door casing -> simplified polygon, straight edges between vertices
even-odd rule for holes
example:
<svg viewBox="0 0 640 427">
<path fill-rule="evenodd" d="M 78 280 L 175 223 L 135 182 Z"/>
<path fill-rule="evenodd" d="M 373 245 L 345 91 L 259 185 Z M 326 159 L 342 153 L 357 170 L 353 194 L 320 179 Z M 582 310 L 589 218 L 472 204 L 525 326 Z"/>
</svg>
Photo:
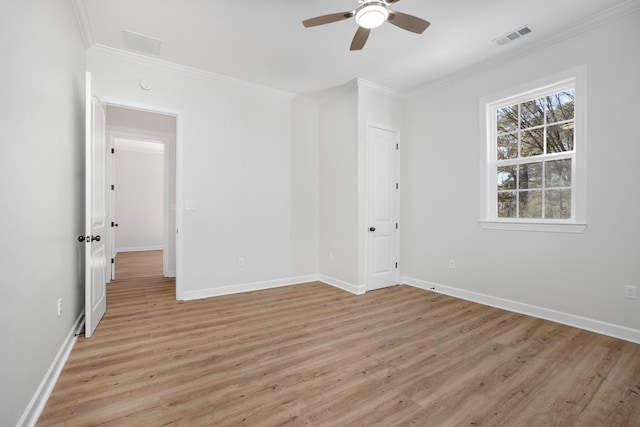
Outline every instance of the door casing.
<svg viewBox="0 0 640 427">
<path fill-rule="evenodd" d="M 181 232 L 183 221 L 183 191 L 182 184 L 183 180 L 182 151 L 182 112 L 176 109 L 159 106 L 138 103 L 128 100 L 103 96 L 104 103 L 109 105 L 154 113 L 174 116 L 176 121 L 175 146 L 175 153 L 172 157 L 168 155 L 165 156 L 165 170 L 168 170 L 167 162 L 175 162 L 175 206 L 169 206 L 170 209 L 175 209 L 175 230 L 172 230 L 176 233 L 175 246 L 176 269 L 175 271 L 176 283 L 176 300 L 184 300 L 183 293 L 182 275 L 183 263 L 183 241 Z M 166 258 L 163 264 L 167 265 Z"/>
</svg>

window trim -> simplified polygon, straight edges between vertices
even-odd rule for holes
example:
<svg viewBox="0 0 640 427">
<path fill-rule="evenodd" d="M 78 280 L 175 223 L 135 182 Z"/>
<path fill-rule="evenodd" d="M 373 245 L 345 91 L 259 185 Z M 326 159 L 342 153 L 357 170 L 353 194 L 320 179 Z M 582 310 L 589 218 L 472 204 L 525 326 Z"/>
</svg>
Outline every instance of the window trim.
<svg viewBox="0 0 640 427">
<path fill-rule="evenodd" d="M 587 226 L 586 215 L 586 168 L 587 146 L 586 123 L 587 100 L 586 93 L 586 66 L 580 66 L 507 90 L 481 98 L 479 103 L 480 129 L 480 201 L 479 224 L 485 230 L 506 230 L 575 233 L 583 233 Z M 498 218 L 495 210 L 497 192 L 495 171 L 496 167 L 494 129 L 496 121 L 494 111 L 499 105 L 522 102 L 523 98 L 536 98 L 553 90 L 567 88 L 570 84 L 575 90 L 575 99 L 574 122 L 575 141 L 572 165 L 572 177 L 574 187 L 572 193 L 572 218 L 565 219 Z"/>
</svg>

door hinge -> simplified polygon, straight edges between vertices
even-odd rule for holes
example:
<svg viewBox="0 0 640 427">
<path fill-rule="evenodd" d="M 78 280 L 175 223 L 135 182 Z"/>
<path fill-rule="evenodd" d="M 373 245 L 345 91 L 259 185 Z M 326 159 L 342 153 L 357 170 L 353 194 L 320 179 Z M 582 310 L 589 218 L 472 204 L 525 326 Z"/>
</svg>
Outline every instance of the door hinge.
<svg viewBox="0 0 640 427">
<path fill-rule="evenodd" d="M 395 185 L 396 189 L 399 189 L 399 183 L 396 183 Z"/>
<path fill-rule="evenodd" d="M 114 154 L 115 153 L 115 149 L 113 148 L 111 148 L 111 153 Z"/>
<path fill-rule="evenodd" d="M 395 267 L 397 270 L 398 266 L 398 262 L 395 263 Z"/>
<path fill-rule="evenodd" d="M 395 226 L 395 228 L 398 229 L 398 224 L 396 221 Z"/>
<path fill-rule="evenodd" d="M 111 258 L 111 263 L 114 264 L 115 263 L 115 259 L 113 258 Z"/>
<path fill-rule="evenodd" d="M 399 150 L 399 145 L 397 142 L 396 146 L 396 150 Z"/>
<path fill-rule="evenodd" d="M 115 186 L 113 183 L 111 186 L 111 190 L 115 190 Z"/>
</svg>

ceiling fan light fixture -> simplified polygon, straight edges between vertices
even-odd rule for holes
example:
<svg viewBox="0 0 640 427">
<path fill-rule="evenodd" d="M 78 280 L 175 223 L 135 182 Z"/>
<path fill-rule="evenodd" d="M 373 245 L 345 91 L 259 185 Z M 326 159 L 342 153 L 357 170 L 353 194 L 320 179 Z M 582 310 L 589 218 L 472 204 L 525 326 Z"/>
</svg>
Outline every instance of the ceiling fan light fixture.
<svg viewBox="0 0 640 427">
<path fill-rule="evenodd" d="M 359 5 L 355 10 L 324 15 L 302 21 L 302 24 L 307 28 L 352 19 L 352 17 L 358 26 L 350 47 L 350 51 L 361 50 L 364 46 L 372 29 L 378 27 L 387 22 L 401 29 L 418 34 L 422 34 L 431 23 L 421 18 L 407 14 L 388 10 L 389 4 L 395 4 L 399 0 L 357 0 Z"/>
<path fill-rule="evenodd" d="M 384 23 L 388 19 L 389 13 L 384 3 L 376 1 L 371 1 L 362 5 L 356 10 L 355 19 L 357 24 L 361 27 L 371 29 L 378 27 Z"/>
</svg>

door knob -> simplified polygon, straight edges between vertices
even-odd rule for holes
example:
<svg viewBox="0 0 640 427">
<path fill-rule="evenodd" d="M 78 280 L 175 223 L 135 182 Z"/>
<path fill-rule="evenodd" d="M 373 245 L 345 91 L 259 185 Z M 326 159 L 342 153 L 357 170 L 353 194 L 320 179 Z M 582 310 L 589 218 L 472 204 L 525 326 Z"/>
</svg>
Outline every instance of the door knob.
<svg viewBox="0 0 640 427">
<path fill-rule="evenodd" d="M 79 242 L 84 242 L 86 238 L 84 235 L 79 235 L 81 236 L 77 236 L 79 237 L 77 238 Z"/>
<path fill-rule="evenodd" d="M 101 239 L 100 235 L 96 235 L 98 236 L 91 236 L 91 242 L 95 241 L 99 242 Z"/>
<path fill-rule="evenodd" d="M 375 232 L 376 228 L 375 230 L 375 227 L 370 227 L 369 230 L 371 232 Z"/>
</svg>

